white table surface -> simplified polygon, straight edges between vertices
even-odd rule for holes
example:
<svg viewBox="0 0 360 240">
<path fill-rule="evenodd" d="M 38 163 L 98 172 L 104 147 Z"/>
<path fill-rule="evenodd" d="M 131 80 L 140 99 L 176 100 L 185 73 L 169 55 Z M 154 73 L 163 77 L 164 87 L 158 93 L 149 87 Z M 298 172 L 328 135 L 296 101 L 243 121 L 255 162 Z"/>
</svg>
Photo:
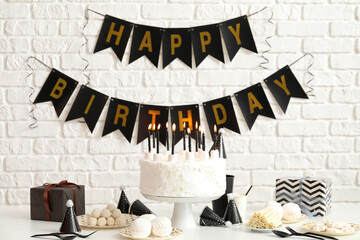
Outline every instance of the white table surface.
<svg viewBox="0 0 360 240">
<path fill-rule="evenodd" d="M 34 240 L 39 238 L 30 238 L 31 235 L 39 233 L 43 233 L 58 232 L 61 223 L 55 222 L 38 221 L 30 220 L 30 207 L 12 207 L 2 207 L 0 210 L 0 240 L 17 240 L 30 239 Z M 276 239 L 280 239 L 280 238 L 271 233 L 261 233 L 249 231 L 243 227 L 230 228 L 216 227 L 199 227 L 192 229 L 186 229 L 179 239 L 190 240 L 198 240 L 200 239 L 213 240 L 242 239 L 240 240 Z M 360 204 L 348 203 L 350 204 L 338 204 L 334 206 L 332 212 L 326 219 L 348 221 L 356 223 L 360 223 Z M 120 236 L 118 228 L 113 230 L 103 230 L 99 231 L 87 239 L 99 239 L 103 240 L 110 239 L 124 239 Z M 353 240 L 360 239 L 360 233 L 351 236 L 339 237 L 339 239 Z M 297 230 L 301 231 L 301 224 L 291 224 L 290 226 Z M 82 231 L 83 235 L 92 231 L 87 229 Z M 306 239 L 308 238 L 292 237 L 288 239 Z M 42 238 L 43 239 L 56 239 L 54 238 Z M 170 217 L 171 213 L 165 214 Z M 309 221 L 309 218 L 302 223 Z"/>
</svg>

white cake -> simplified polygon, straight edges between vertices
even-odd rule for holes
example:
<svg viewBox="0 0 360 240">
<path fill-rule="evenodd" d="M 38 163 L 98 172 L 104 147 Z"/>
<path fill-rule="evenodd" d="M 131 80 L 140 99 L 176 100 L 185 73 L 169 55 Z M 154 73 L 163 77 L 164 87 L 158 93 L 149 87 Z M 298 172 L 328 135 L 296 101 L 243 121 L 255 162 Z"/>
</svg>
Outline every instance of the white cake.
<svg viewBox="0 0 360 240">
<path fill-rule="evenodd" d="M 140 160 L 140 190 L 142 194 L 155 196 L 176 197 L 209 197 L 220 196 L 224 194 L 226 186 L 226 160 L 218 157 L 218 153 L 216 150 L 209 159 L 208 154 L 209 153 L 200 151 L 197 153 L 182 152 L 177 155 L 171 155 L 168 153 L 152 154 L 147 152 L 145 160 Z"/>
</svg>

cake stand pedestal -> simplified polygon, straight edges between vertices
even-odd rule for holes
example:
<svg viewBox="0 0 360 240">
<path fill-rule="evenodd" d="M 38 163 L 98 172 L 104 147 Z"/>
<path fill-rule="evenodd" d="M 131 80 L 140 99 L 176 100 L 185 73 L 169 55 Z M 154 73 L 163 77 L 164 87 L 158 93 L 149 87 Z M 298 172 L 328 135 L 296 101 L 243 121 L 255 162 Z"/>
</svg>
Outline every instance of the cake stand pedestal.
<svg viewBox="0 0 360 240">
<path fill-rule="evenodd" d="M 195 222 L 192 210 L 192 203 L 201 202 L 208 202 L 219 198 L 222 196 L 206 197 L 173 197 L 155 196 L 144 194 L 143 194 L 147 199 L 164 202 L 174 203 L 173 213 L 172 218 L 172 223 L 173 227 L 176 227 L 182 229 L 190 228 L 194 228 L 198 225 Z"/>
</svg>

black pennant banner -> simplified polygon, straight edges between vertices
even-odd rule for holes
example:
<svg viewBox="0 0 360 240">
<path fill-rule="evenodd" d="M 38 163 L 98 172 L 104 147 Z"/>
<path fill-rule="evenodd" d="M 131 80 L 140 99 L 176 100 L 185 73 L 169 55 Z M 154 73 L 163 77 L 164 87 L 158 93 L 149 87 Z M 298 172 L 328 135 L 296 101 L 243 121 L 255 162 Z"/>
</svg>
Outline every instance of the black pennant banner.
<svg viewBox="0 0 360 240">
<path fill-rule="evenodd" d="M 230 95 L 225 97 L 206 102 L 203 103 L 203 105 L 209 128 L 211 135 L 214 139 L 214 130 L 213 126 L 216 125 L 218 129 L 223 128 L 227 128 L 235 132 L 240 134 L 240 130 L 237 121 L 237 120 Z"/>
<path fill-rule="evenodd" d="M 164 30 L 160 28 L 141 25 L 134 25 L 134 29 L 133 34 L 130 53 L 129 64 L 141 57 L 146 56 L 153 64 L 156 68 L 158 65 L 159 55 L 163 31 Z"/>
<path fill-rule="evenodd" d="M 178 58 L 184 63 L 192 69 L 192 65 L 191 40 L 191 34 L 188 28 L 171 28 L 167 29 L 164 29 L 163 38 L 163 69 L 175 59 Z"/>
<path fill-rule="evenodd" d="M 111 98 L 109 107 L 102 136 L 104 136 L 118 129 L 119 129 L 128 141 L 131 144 L 131 140 L 138 110 L 139 104 L 115 98 Z"/>
<path fill-rule="evenodd" d="M 65 121 L 69 121 L 83 117 L 89 129 L 92 133 L 98 120 L 108 98 L 109 97 L 84 85 L 82 85 L 80 90 L 75 100 Z"/>
<path fill-rule="evenodd" d="M 148 134 L 148 127 L 151 123 L 153 127 L 154 123 L 156 129 L 160 123 L 160 141 L 164 146 L 166 143 L 166 124 L 168 121 L 169 107 L 164 106 L 150 105 L 140 105 L 139 122 L 138 130 L 137 143 L 138 144 L 147 138 Z"/>
<path fill-rule="evenodd" d="M 220 24 L 220 27 L 224 41 L 226 46 L 230 61 L 234 58 L 239 49 L 242 47 L 251 51 L 255 53 L 258 53 L 252 33 L 250 27 L 247 16 L 246 15 L 237 18 L 226 21 Z"/>
<path fill-rule="evenodd" d="M 129 22 L 107 15 L 105 16 L 101 30 L 95 47 L 94 53 L 98 52 L 107 48 L 111 47 L 121 62 L 122 60 L 128 40 L 133 26 L 133 24 Z"/>
<path fill-rule="evenodd" d="M 52 102 L 58 117 L 59 117 L 76 87 L 78 83 L 77 81 L 71 78 L 55 69 L 52 69 L 48 77 L 36 98 L 34 102 L 35 104 L 50 101 Z"/>
<path fill-rule="evenodd" d="M 242 112 L 249 128 L 250 131 L 258 115 L 260 115 L 275 119 L 275 116 L 271 108 L 270 104 L 260 83 L 258 83 L 234 94 Z"/>
<path fill-rule="evenodd" d="M 209 25 L 198 27 L 193 28 L 191 34 L 192 39 L 195 58 L 196 67 L 198 67 L 205 58 L 209 55 L 213 56 L 215 58 L 224 63 L 224 59 L 221 40 L 220 32 L 218 24 Z"/>
<path fill-rule="evenodd" d="M 264 80 L 268 87 L 280 106 L 285 114 L 291 97 L 308 99 L 307 95 L 304 91 L 293 73 L 288 65 L 287 65 L 281 69 Z"/>
<path fill-rule="evenodd" d="M 199 104 L 192 104 L 194 105 L 190 105 L 174 106 L 170 107 L 171 121 L 171 122 L 176 124 L 175 144 L 179 142 L 181 139 L 183 135 L 184 127 L 184 122 L 185 124 L 185 130 L 187 134 L 187 128 L 190 128 L 191 132 L 191 136 L 194 140 L 196 138 L 196 134 L 195 127 L 197 121 L 199 125 L 200 123 Z"/>
</svg>

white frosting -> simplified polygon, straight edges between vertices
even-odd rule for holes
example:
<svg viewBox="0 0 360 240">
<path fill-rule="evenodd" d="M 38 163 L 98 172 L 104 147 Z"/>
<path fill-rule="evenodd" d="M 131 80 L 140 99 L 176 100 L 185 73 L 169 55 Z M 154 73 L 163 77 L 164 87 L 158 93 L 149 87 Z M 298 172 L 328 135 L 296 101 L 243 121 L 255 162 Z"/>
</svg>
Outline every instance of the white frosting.
<svg viewBox="0 0 360 240">
<path fill-rule="evenodd" d="M 216 153 L 211 160 L 203 156 L 208 154 L 205 152 L 198 152 L 202 159 L 186 160 L 186 151 L 182 151 L 177 157 L 171 157 L 175 155 L 169 155 L 169 161 L 155 161 L 148 158 L 140 161 L 140 189 L 141 193 L 156 196 L 181 197 L 206 197 L 222 195 L 225 191 L 226 185 L 226 159 L 220 159 Z"/>
<path fill-rule="evenodd" d="M 146 219 L 142 218 L 143 219 L 138 219 L 134 220 L 131 224 L 130 231 L 131 236 L 135 238 L 144 238 L 148 237 L 151 233 L 152 225 L 150 221 Z"/>
<path fill-rule="evenodd" d="M 170 235 L 172 231 L 172 227 L 171 222 L 168 218 L 164 217 L 158 217 L 151 221 L 152 225 L 152 234 L 159 237 L 166 237 Z"/>
<path fill-rule="evenodd" d="M 301 216 L 301 210 L 299 206 L 297 204 L 293 203 L 287 203 L 283 205 L 283 218 L 284 220 L 288 220 L 290 221 L 299 219 Z"/>
</svg>

